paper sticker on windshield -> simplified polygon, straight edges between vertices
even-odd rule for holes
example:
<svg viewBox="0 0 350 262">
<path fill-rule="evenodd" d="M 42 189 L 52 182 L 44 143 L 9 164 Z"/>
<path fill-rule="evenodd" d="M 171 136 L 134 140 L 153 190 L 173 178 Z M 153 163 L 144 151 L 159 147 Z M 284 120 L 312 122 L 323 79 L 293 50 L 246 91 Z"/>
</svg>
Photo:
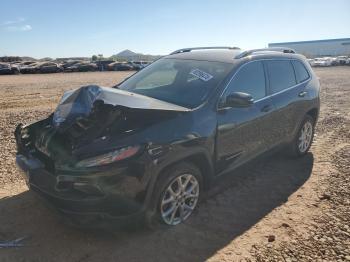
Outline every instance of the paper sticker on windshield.
<svg viewBox="0 0 350 262">
<path fill-rule="evenodd" d="M 207 81 L 208 81 L 213 78 L 213 76 L 199 69 L 194 69 L 189 73 L 192 75 L 206 82 Z"/>
</svg>

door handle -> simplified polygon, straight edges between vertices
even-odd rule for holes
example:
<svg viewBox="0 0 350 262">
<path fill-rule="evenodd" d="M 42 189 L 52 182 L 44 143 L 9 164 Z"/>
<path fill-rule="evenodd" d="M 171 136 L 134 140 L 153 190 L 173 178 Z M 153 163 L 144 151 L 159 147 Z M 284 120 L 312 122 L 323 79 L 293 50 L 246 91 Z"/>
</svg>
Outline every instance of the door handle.
<svg viewBox="0 0 350 262">
<path fill-rule="evenodd" d="M 298 95 L 299 97 L 303 97 L 308 93 L 306 91 L 303 91 L 299 93 Z"/>
<path fill-rule="evenodd" d="M 261 108 L 261 112 L 270 112 L 268 111 L 272 110 L 273 107 L 270 105 L 266 105 Z"/>
</svg>

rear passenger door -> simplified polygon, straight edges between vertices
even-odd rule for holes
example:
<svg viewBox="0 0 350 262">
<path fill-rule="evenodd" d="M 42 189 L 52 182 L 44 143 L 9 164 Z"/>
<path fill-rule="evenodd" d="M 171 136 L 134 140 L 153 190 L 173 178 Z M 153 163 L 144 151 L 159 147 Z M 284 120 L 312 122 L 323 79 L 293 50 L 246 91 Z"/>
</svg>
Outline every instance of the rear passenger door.
<svg viewBox="0 0 350 262">
<path fill-rule="evenodd" d="M 271 60 L 265 61 L 269 80 L 269 94 L 276 109 L 276 113 L 278 120 L 275 126 L 278 128 L 274 131 L 275 137 L 275 144 L 278 144 L 282 142 L 286 142 L 292 139 L 294 132 L 299 123 L 299 120 L 303 115 L 305 111 L 305 97 L 307 94 L 305 91 L 305 84 L 310 77 L 302 63 L 296 60 L 285 59 L 283 60 Z"/>
</svg>

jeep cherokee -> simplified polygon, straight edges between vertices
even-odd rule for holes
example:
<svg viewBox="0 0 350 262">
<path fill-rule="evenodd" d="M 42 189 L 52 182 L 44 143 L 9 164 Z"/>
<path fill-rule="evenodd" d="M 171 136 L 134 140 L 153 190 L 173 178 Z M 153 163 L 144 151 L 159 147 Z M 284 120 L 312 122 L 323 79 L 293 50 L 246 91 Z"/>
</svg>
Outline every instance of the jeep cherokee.
<svg viewBox="0 0 350 262">
<path fill-rule="evenodd" d="M 30 188 L 45 199 L 74 224 L 85 226 L 103 226 L 107 224 L 116 224 L 141 219 L 148 222 L 159 221 L 168 225 L 177 225 L 188 219 L 195 209 L 204 192 L 213 180 L 271 149 L 283 146 L 294 156 L 304 156 L 311 146 L 320 105 L 319 94 L 319 82 L 306 59 L 287 48 L 260 49 L 243 51 L 238 48 L 212 47 L 179 49 L 154 62 L 114 87 L 86 86 L 65 93 L 54 113 L 44 120 L 28 125 L 19 124 L 15 131 L 18 151 L 16 161 Z"/>
</svg>

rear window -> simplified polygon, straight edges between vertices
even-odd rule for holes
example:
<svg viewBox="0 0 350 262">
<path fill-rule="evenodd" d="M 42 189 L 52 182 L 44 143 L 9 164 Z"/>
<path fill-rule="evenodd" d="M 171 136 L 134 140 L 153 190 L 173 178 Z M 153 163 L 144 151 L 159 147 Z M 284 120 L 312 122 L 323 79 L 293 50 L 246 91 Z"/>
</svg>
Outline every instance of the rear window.
<svg viewBox="0 0 350 262">
<path fill-rule="evenodd" d="M 304 65 L 299 61 L 295 60 L 291 63 L 293 63 L 296 75 L 297 81 L 299 83 L 300 83 L 306 80 L 310 77 L 308 72 Z"/>
<path fill-rule="evenodd" d="M 293 67 L 290 61 L 288 60 L 275 60 L 271 61 L 267 61 L 267 66 L 269 75 L 270 89 L 272 93 L 275 93 L 281 91 L 294 85 L 296 85 L 296 80 Z"/>
</svg>

